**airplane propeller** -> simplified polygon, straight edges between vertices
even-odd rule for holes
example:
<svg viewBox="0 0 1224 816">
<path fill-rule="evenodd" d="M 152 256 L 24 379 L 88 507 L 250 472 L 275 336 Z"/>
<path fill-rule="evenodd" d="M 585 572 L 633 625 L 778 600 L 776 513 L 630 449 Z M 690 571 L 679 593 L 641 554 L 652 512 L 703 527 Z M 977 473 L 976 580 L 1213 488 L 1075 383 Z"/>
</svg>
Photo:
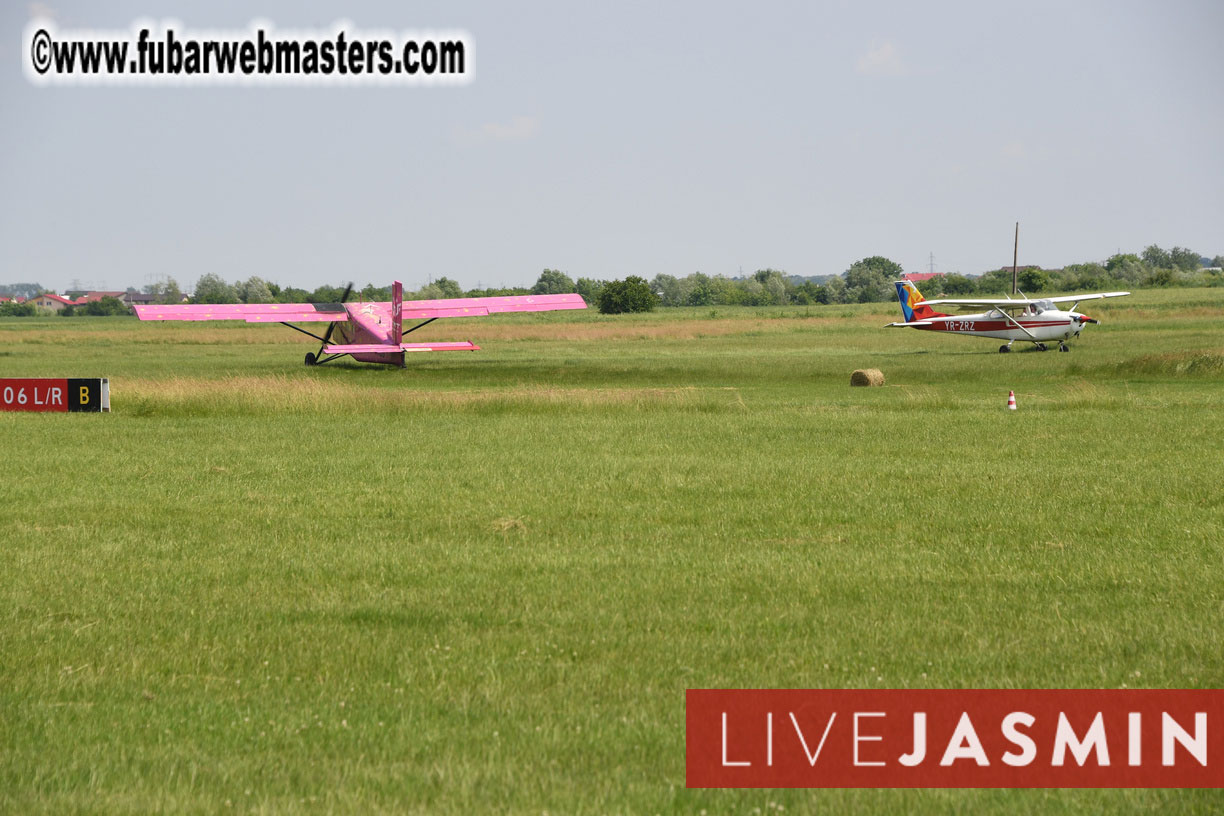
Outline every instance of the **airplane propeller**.
<svg viewBox="0 0 1224 816">
<path fill-rule="evenodd" d="M 336 322 L 330 322 L 325 333 L 323 341 L 323 345 L 326 346 L 329 342 L 336 325 Z M 346 287 L 340 301 L 341 306 L 346 302 L 353 288 L 353 283 L 351 280 Z"/>
<path fill-rule="evenodd" d="M 317 353 L 307 353 L 305 359 L 305 365 L 312 366 L 326 361 L 323 356 L 325 350 L 329 343 L 338 321 L 329 322 L 322 339 L 312 334 L 317 339 L 321 339 L 322 343 Z M 325 309 L 325 311 L 344 311 L 343 306 L 350 295 L 354 284 L 351 280 L 346 287 L 338 304 L 327 304 L 331 306 L 338 306 L 338 309 Z"/>
</svg>

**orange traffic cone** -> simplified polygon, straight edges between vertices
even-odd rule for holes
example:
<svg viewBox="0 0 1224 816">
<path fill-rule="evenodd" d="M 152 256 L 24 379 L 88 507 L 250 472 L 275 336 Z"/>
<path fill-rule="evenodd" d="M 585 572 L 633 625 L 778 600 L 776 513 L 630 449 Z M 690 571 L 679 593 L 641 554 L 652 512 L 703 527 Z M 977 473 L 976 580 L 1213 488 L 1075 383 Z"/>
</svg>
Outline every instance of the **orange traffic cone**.
<svg viewBox="0 0 1224 816">
<path fill-rule="evenodd" d="M 1009 391 L 1009 395 L 1007 405 L 1007 410 L 1017 410 L 1017 407 L 1015 398 L 1014 391 Z"/>
</svg>

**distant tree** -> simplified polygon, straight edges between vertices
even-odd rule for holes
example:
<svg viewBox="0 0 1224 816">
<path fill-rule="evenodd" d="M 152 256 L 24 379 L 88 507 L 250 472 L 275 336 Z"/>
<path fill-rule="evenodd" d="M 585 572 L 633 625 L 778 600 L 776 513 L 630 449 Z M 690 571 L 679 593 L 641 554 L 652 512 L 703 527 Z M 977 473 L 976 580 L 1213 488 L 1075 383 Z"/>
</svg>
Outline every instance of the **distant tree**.
<svg viewBox="0 0 1224 816">
<path fill-rule="evenodd" d="M 652 289 L 660 298 L 663 305 L 674 305 L 668 303 L 666 293 L 668 289 L 673 290 L 678 286 L 679 280 L 676 276 L 664 273 L 659 273 L 649 282 Z"/>
<path fill-rule="evenodd" d="M 237 302 L 237 296 L 234 288 L 217 275 L 212 273 L 206 273 L 197 281 L 193 298 L 194 303 L 217 304 L 228 304 Z"/>
<path fill-rule="evenodd" d="M 307 296 L 306 301 L 312 303 L 336 303 L 341 302 L 345 292 L 346 286 L 338 286 L 322 285 L 317 288 Z"/>
<path fill-rule="evenodd" d="M 1143 250 L 1142 259 L 1150 268 L 1157 269 L 1167 269 L 1173 266 L 1172 258 L 1169 252 L 1156 245 L 1150 245 Z"/>
<path fill-rule="evenodd" d="M 7 301 L 0 304 L 0 317 L 30 317 L 35 316 L 36 310 L 33 304 L 27 302 L 19 303 L 12 301 Z"/>
<path fill-rule="evenodd" d="M 167 279 L 160 294 L 158 299 L 159 303 L 168 304 L 177 304 L 182 303 L 184 297 L 179 285 L 173 277 Z"/>
<path fill-rule="evenodd" d="M 893 298 L 892 281 L 900 277 L 904 270 L 900 265 L 882 256 L 872 256 L 855 262 L 845 273 L 845 282 L 848 292 L 848 299 L 854 302 L 882 302 Z"/>
<path fill-rule="evenodd" d="M 1163 287 L 1171 285 L 1175 281 L 1174 269 L 1167 267 L 1153 269 L 1146 282 L 1149 286 Z"/>
<path fill-rule="evenodd" d="M 762 286 L 761 299 L 761 305 L 785 305 L 791 302 L 791 291 L 795 288 L 785 274 L 778 270 L 766 268 L 756 271 L 752 278 Z"/>
<path fill-rule="evenodd" d="M 754 277 L 742 279 L 736 279 L 734 283 L 737 295 L 734 301 L 740 305 L 753 306 L 759 306 L 770 305 L 771 299 L 763 284 Z"/>
<path fill-rule="evenodd" d="M 460 285 L 455 281 L 446 277 L 440 277 L 431 285 L 435 286 L 441 298 L 451 299 L 463 297 L 463 291 Z"/>
<path fill-rule="evenodd" d="M 1112 274 L 1118 267 L 1129 264 L 1139 264 L 1143 262 L 1139 256 L 1132 253 L 1118 253 L 1106 260 L 1104 264 L 1105 269 Z"/>
<path fill-rule="evenodd" d="M 240 301 L 249 304 L 274 303 L 273 295 L 267 283 L 262 279 L 256 276 L 252 276 L 245 281 L 235 284 L 235 291 Z"/>
<path fill-rule="evenodd" d="M 1172 266 L 1183 271 L 1191 272 L 1196 271 L 1201 268 L 1201 257 L 1198 252 L 1188 249 L 1180 247 L 1174 247 L 1169 253 Z"/>
<path fill-rule="evenodd" d="M 823 293 L 824 299 L 820 300 L 821 303 L 832 304 L 839 304 L 847 302 L 847 287 L 844 279 L 840 276 L 836 276 L 829 279 L 823 286 Z"/>
<path fill-rule="evenodd" d="M 391 296 L 390 287 L 380 287 L 368 282 L 354 297 L 360 301 L 369 302 L 376 302 L 391 301 Z"/>
<path fill-rule="evenodd" d="M 606 314 L 652 311 L 658 302 L 658 298 L 644 279 L 637 276 L 629 276 L 623 281 L 616 280 L 607 284 L 600 293 L 598 301 L 600 312 Z"/>
<path fill-rule="evenodd" d="M 964 275 L 955 273 L 943 275 L 939 282 L 940 290 L 945 294 L 952 296 L 956 296 L 972 294 L 975 290 L 975 282 L 971 279 Z"/>
<path fill-rule="evenodd" d="M 589 304 L 597 303 L 599 294 L 605 286 L 605 282 L 583 277 L 576 280 L 574 292 L 575 291 Z"/>
<path fill-rule="evenodd" d="M 477 297 L 491 297 L 520 296 L 532 294 L 529 289 L 521 287 L 495 287 L 497 288 L 479 289 L 472 289 L 464 293 L 464 297 L 472 298 Z"/>
<path fill-rule="evenodd" d="M 277 303 L 298 303 L 309 302 L 310 293 L 303 289 L 291 287 L 286 287 L 281 289 L 277 295 Z"/>
<path fill-rule="evenodd" d="M 976 293 L 985 295 L 1002 294 L 1012 293 L 1012 267 L 1007 267 L 988 271 L 977 278 L 976 285 Z"/>
<path fill-rule="evenodd" d="M 49 290 L 36 283 L 14 283 L 12 284 L 0 284 L 0 295 L 16 298 L 31 299 Z"/>
<path fill-rule="evenodd" d="M 1070 290 L 1083 290 L 1098 289 L 1104 287 L 1110 276 L 1108 270 L 1102 265 L 1095 263 L 1069 265 L 1062 270 L 1061 281 L 1056 288 Z"/>
<path fill-rule="evenodd" d="M 1224 255 L 1216 255 L 1210 262 L 1210 266 L 1216 268 L 1224 268 Z"/>
<path fill-rule="evenodd" d="M 434 283 L 430 283 L 420 289 L 410 293 L 406 292 L 404 298 L 411 300 L 429 300 L 442 299 L 444 295 L 443 291 Z"/>
<path fill-rule="evenodd" d="M 700 272 L 695 272 L 687 278 L 692 283 L 685 305 L 694 306 L 708 306 L 714 304 L 715 292 L 710 277 Z"/>
<path fill-rule="evenodd" d="M 1031 266 L 1018 271 L 1017 284 L 1020 291 L 1029 294 L 1038 293 L 1049 289 L 1051 284 L 1051 277 L 1049 273 L 1039 267 Z"/>
<path fill-rule="evenodd" d="M 679 279 L 675 290 L 673 293 L 673 299 L 676 306 L 685 306 L 689 305 L 692 294 L 697 282 L 693 276 L 687 276 Z"/>
<path fill-rule="evenodd" d="M 544 269 L 531 290 L 531 294 L 566 294 L 575 292 L 575 283 L 569 276 L 559 270 L 551 269 Z"/>
<path fill-rule="evenodd" d="M 157 303 L 166 304 L 177 304 L 182 302 L 183 296 L 178 284 L 174 278 L 168 278 L 163 282 L 160 281 L 146 286 L 144 288 L 145 293 L 151 295 L 155 298 Z"/>
<path fill-rule="evenodd" d="M 713 294 L 712 301 L 713 305 L 736 305 L 744 303 L 745 293 L 739 282 L 720 274 L 709 278 L 709 285 Z"/>
<path fill-rule="evenodd" d="M 658 295 L 662 306 L 680 306 L 686 304 L 688 292 L 692 288 L 687 286 L 678 278 L 670 274 L 660 273 L 650 283 L 651 289 Z"/>
<path fill-rule="evenodd" d="M 122 316 L 131 314 L 129 307 L 116 297 L 106 296 L 96 301 L 91 301 L 83 304 L 68 306 L 61 310 L 59 314 L 66 317 L 79 316 Z"/>
<path fill-rule="evenodd" d="M 1104 266 L 1111 279 L 1133 285 L 1137 285 L 1146 280 L 1148 273 L 1146 265 L 1138 255 L 1132 254 L 1115 254 L 1106 261 Z"/>
<path fill-rule="evenodd" d="M 824 286 L 809 279 L 803 281 L 794 287 L 792 297 L 794 302 L 801 305 L 806 305 L 820 303 L 827 303 L 827 293 Z"/>
</svg>

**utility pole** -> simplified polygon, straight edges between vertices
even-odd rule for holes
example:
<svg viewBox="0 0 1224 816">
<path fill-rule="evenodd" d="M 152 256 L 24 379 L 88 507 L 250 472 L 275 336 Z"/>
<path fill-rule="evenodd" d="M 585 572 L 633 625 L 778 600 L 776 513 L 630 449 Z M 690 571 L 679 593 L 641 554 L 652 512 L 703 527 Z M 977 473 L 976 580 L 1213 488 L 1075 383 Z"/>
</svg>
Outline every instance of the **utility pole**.
<svg viewBox="0 0 1224 816">
<path fill-rule="evenodd" d="M 934 259 L 933 252 L 931 252 L 929 258 L 929 273 L 934 276 Z"/>
<path fill-rule="evenodd" d="M 1018 294 L 1018 277 L 1017 272 L 1018 268 L 1017 264 L 1018 252 L 1018 222 L 1016 222 L 1015 229 L 1015 239 L 1013 261 L 1013 281 L 1012 294 Z"/>
</svg>

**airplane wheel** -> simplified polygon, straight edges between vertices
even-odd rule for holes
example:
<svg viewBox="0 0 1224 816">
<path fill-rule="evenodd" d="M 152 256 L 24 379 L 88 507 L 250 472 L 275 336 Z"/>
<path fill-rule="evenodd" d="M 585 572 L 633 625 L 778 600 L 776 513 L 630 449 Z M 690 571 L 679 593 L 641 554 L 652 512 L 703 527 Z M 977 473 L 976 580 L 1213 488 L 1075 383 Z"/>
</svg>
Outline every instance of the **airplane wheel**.
<svg viewBox="0 0 1224 816">
<path fill-rule="evenodd" d="M 1064 344 L 1060 344 L 1059 349 L 1060 352 L 1069 352 L 1069 349 L 1070 350 L 1068 346 Z"/>
<path fill-rule="evenodd" d="M 1010 352 L 1010 347 L 1007 345 L 1002 345 L 999 349 L 999 353 L 1006 353 Z"/>
<path fill-rule="evenodd" d="M 305 366 L 312 366 L 316 365 L 316 355 L 313 353 L 307 353 L 305 356 Z"/>
<path fill-rule="evenodd" d="M 1046 345 L 1042 343 L 1038 343 L 1037 345 L 1036 343 L 1036 349 L 1043 352 L 1047 350 L 1047 346 Z"/>
</svg>

